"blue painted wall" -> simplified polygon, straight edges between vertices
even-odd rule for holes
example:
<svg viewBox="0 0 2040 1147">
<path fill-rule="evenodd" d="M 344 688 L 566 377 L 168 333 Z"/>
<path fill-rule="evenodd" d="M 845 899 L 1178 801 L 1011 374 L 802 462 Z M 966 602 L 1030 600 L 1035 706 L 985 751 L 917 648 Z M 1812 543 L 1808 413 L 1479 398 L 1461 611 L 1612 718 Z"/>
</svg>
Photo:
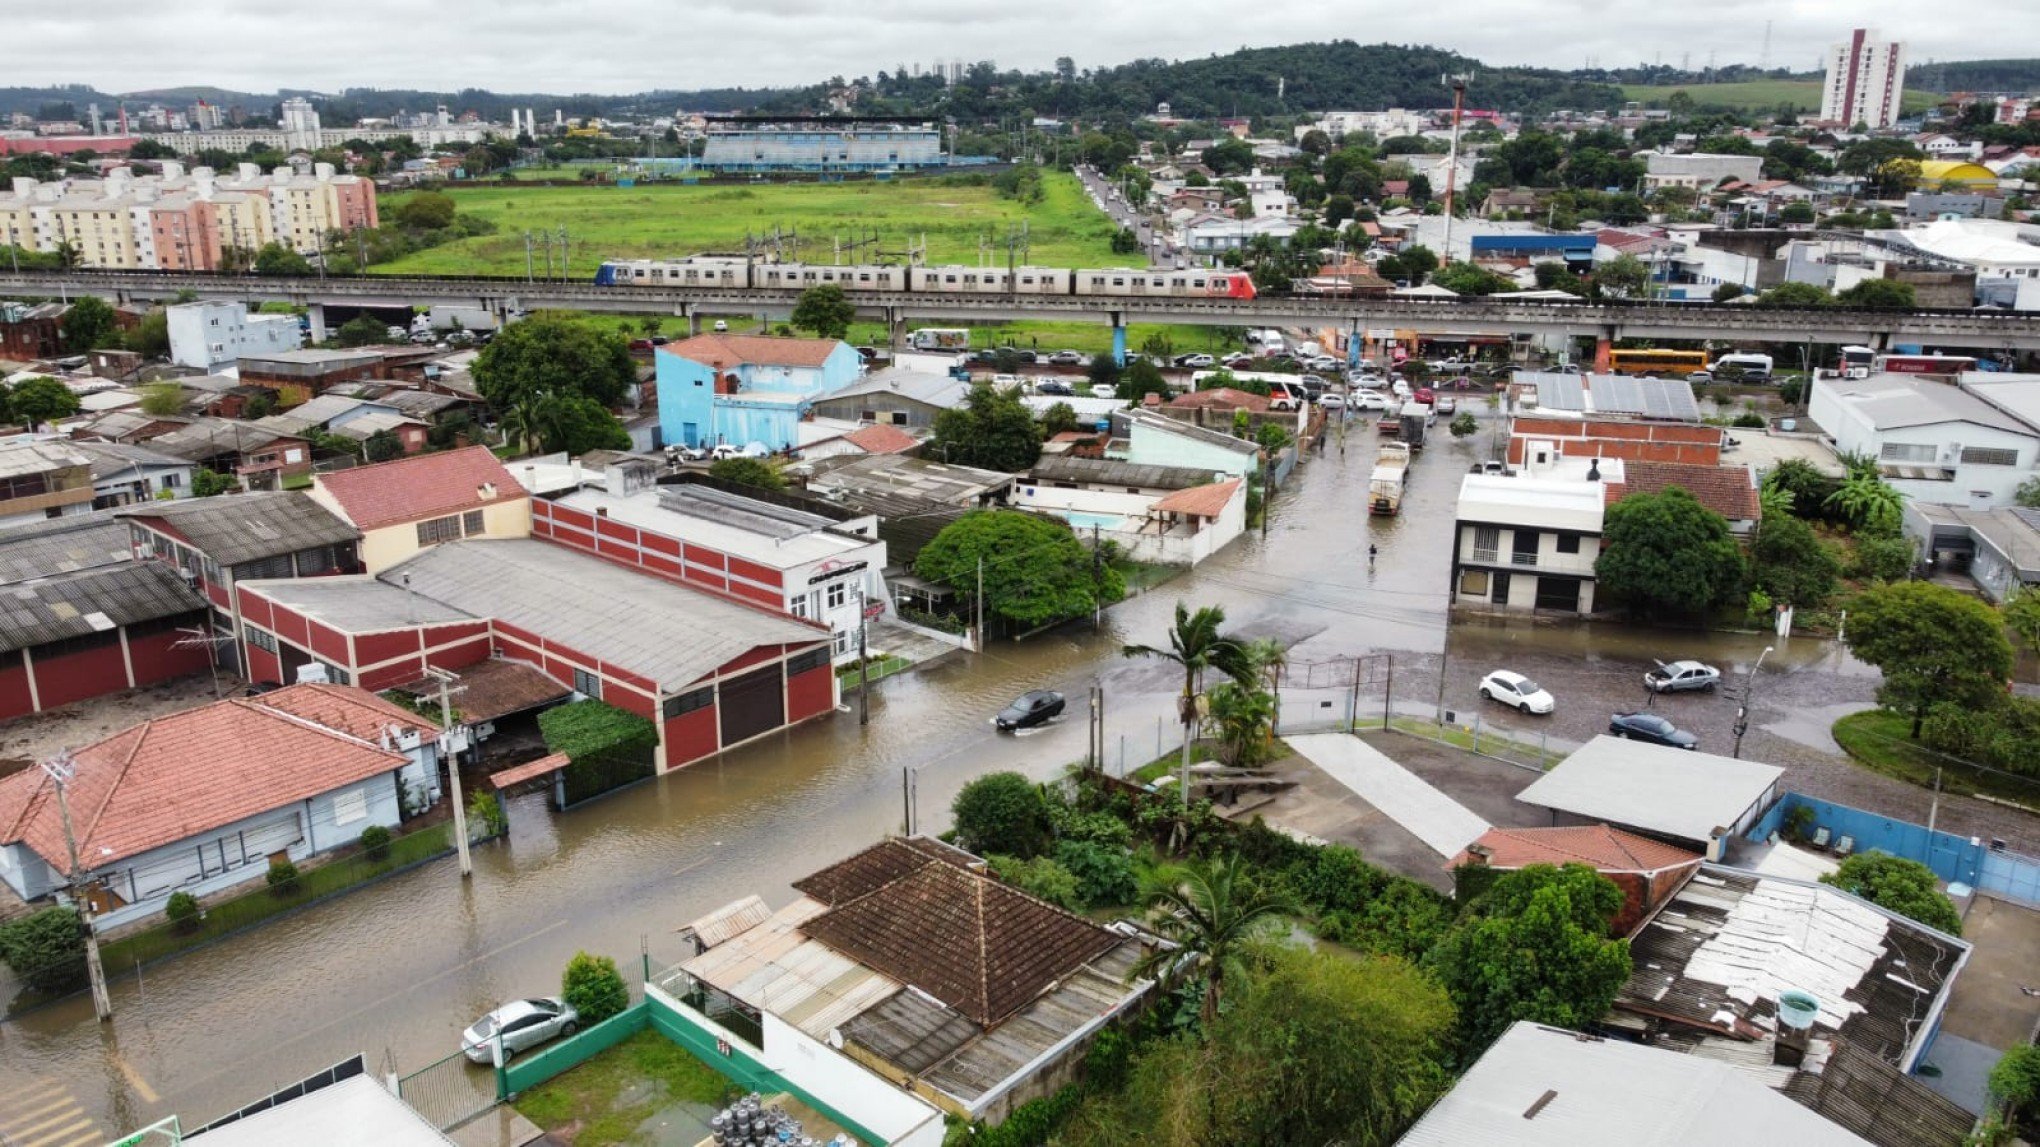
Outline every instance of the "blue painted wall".
<svg viewBox="0 0 2040 1147">
<path fill-rule="evenodd" d="M 1814 810 L 1813 826 L 1828 828 L 1832 844 L 1845 835 L 1853 838 L 1854 852 L 1878 850 L 1927 864 L 1942 880 L 1962 884 L 2032 903 L 2040 886 L 2040 862 L 2011 852 L 1992 852 L 1989 841 L 1929 830 L 1924 826 L 1795 793 L 1787 793 L 1758 823 L 1749 835 L 1755 841 L 1781 829 L 1789 809 L 1802 804 Z"/>
<path fill-rule="evenodd" d="M 796 444 L 797 424 L 814 399 L 847 386 L 858 377 L 860 360 L 854 348 L 839 341 L 820 368 L 794 367 L 747 363 L 727 371 L 738 378 L 738 394 L 718 396 L 715 392 L 716 372 L 708 366 L 662 348 L 654 357 L 662 436 L 665 443 L 697 447 L 725 442 L 741 446 L 757 441 L 776 451 Z M 745 403 L 745 393 L 800 396 L 798 403 Z"/>
</svg>

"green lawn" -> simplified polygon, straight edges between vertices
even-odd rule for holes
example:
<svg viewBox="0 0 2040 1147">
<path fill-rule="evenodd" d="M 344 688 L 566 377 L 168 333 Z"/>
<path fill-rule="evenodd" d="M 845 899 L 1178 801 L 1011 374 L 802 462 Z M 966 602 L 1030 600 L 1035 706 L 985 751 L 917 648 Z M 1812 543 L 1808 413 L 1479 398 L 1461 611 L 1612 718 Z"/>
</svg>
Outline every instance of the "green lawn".
<svg viewBox="0 0 2040 1147">
<path fill-rule="evenodd" d="M 655 1031 L 646 1030 L 523 1094 L 514 1101 L 515 1108 L 539 1127 L 576 1147 L 598 1147 L 640 1141 L 640 1126 L 660 1112 L 681 1104 L 698 1104 L 703 1122 L 733 1089 L 728 1079 Z"/>
<path fill-rule="evenodd" d="M 719 185 L 645 184 L 630 188 L 607 186 L 522 188 L 489 184 L 448 187 L 460 210 L 495 223 L 498 232 L 433 248 L 372 268 L 378 274 L 522 274 L 526 268 L 524 231 L 568 229 L 572 275 L 592 277 L 597 263 L 610 258 L 679 257 L 703 251 L 740 249 L 744 238 L 778 229 L 799 233 L 802 259 L 835 262 L 834 240 L 876 231 L 885 251 L 903 251 L 909 241 L 926 240 L 929 262 L 977 262 L 981 240 L 999 241 L 1024 218 L 1028 224 L 1032 264 L 1051 266 L 1104 266 L 1123 261 L 1109 250 L 1114 226 L 1089 200 L 1073 175 L 1049 173 L 1043 202 L 1029 206 L 998 197 L 988 185 L 969 186 L 947 177 L 886 182 Z M 404 196 L 392 194 L 382 202 L 385 213 L 399 207 Z"/>
<path fill-rule="evenodd" d="M 259 879 L 246 894 L 207 906 L 202 922 L 189 934 L 181 934 L 166 925 L 115 940 L 102 947 L 103 964 L 114 974 L 132 969 L 136 963 L 148 964 L 294 908 L 310 900 L 360 884 L 405 865 L 446 852 L 450 847 L 450 824 L 440 823 L 392 840 L 389 857 L 378 863 L 356 854 L 302 872 L 297 893 L 286 897 L 274 896 Z"/>
<path fill-rule="evenodd" d="M 1621 85 L 1625 99 L 1663 106 L 1674 92 L 1685 91 L 1698 107 L 1719 107 L 1745 111 L 1774 109 L 1786 103 L 1801 111 L 1818 112 L 1821 103 L 1822 83 L 1817 80 L 1780 80 L 1769 79 L 1731 83 L 1674 85 Z M 1924 110 L 1938 103 L 1938 94 L 1908 90 L 1902 94 L 1902 109 L 1908 113 Z"/>
<path fill-rule="evenodd" d="M 1911 718 L 1887 710 L 1873 709 L 1843 717 L 1834 723 L 1831 732 L 1837 743 L 1857 762 L 1874 771 L 1925 787 L 1933 786 L 1936 766 L 1942 766 L 1942 791 L 1964 795 L 1986 795 L 2040 809 L 2040 784 L 1999 773 L 1979 769 L 1932 752 L 1911 738 Z"/>
</svg>

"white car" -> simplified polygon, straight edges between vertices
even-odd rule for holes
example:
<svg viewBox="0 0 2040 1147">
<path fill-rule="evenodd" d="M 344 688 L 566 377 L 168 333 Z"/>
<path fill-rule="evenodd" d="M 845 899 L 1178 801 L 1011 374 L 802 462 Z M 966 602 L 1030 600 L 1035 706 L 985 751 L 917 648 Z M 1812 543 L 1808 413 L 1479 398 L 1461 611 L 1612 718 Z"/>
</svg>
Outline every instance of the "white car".
<svg viewBox="0 0 2040 1147">
<path fill-rule="evenodd" d="M 513 1001 L 487 1014 L 462 1033 L 462 1051 L 472 1062 L 487 1064 L 494 1060 L 493 1045 L 500 1033 L 505 1060 L 517 1052 L 530 1048 L 558 1036 L 572 1036 L 578 1029 L 578 1014 L 572 1005 L 557 996 Z"/>
<path fill-rule="evenodd" d="M 1391 391 L 1397 398 L 1407 400 L 1412 394 L 1411 388 L 1407 382 L 1400 378 L 1395 378 L 1391 384 Z"/>
<path fill-rule="evenodd" d="M 743 455 L 743 448 L 733 443 L 721 443 L 714 446 L 709 452 L 709 458 L 714 461 L 719 461 Z"/>
<path fill-rule="evenodd" d="M 1099 399 L 1115 399 L 1118 395 L 1118 389 L 1115 385 L 1101 383 L 1090 386 L 1089 390 L 1092 396 Z"/>
<path fill-rule="evenodd" d="M 1495 670 L 1482 679 L 1479 690 L 1482 697 L 1517 709 L 1526 714 L 1548 715 L 1555 710 L 1555 699 L 1534 681 L 1520 674 L 1505 670 Z"/>
<path fill-rule="evenodd" d="M 1346 406 L 1345 396 L 1335 392 L 1328 392 L 1321 395 L 1316 402 L 1320 408 L 1327 410 L 1343 410 Z"/>
<path fill-rule="evenodd" d="M 1206 369 L 1214 366 L 1217 362 L 1211 355 L 1203 353 L 1194 353 L 1178 356 L 1176 366 L 1193 369 Z"/>
<path fill-rule="evenodd" d="M 1389 398 L 1378 391 L 1367 389 L 1355 390 L 1345 401 L 1352 410 L 1386 412 L 1394 408 L 1394 404 Z"/>
</svg>

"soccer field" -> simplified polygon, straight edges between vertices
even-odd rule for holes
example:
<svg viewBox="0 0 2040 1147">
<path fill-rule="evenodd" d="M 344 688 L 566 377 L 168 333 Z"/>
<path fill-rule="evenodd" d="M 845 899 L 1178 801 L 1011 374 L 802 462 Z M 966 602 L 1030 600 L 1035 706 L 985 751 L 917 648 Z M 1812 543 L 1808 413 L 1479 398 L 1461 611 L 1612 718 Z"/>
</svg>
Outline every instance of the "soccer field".
<svg viewBox="0 0 2040 1147">
<path fill-rule="evenodd" d="M 1622 85 L 1625 98 L 1663 107 L 1673 93 L 1683 91 L 1692 99 L 1696 107 L 1728 108 L 1746 111 L 1770 111 L 1787 104 L 1800 111 L 1817 112 L 1821 105 L 1822 85 L 1818 80 L 1783 80 L 1768 79 L 1733 83 L 1674 85 Z M 1939 97 L 1932 93 L 1905 90 L 1901 96 L 1903 111 L 1913 113 L 1934 106 Z"/>
<path fill-rule="evenodd" d="M 1005 264 L 1004 236 L 1024 219 L 1028 228 L 1029 262 L 1047 266 L 1110 266 L 1125 262 L 1109 250 L 1114 226 L 1067 173 L 1047 173 L 1043 202 L 1031 206 L 997 196 L 991 188 L 921 178 L 884 182 L 725 185 L 643 184 L 634 187 L 594 186 L 526 188 L 498 185 L 448 187 L 460 210 L 496 223 L 497 232 L 424 250 L 371 269 L 378 274 L 524 274 L 526 267 L 525 231 L 568 231 L 570 275 L 591 278 L 599 262 L 614 258 L 679 257 L 703 251 L 739 251 L 746 236 L 780 230 L 799 233 L 799 256 L 807 261 L 835 262 L 837 242 L 877 234 L 882 251 L 903 252 L 909 242 L 925 239 L 930 263 L 977 263 L 982 255 Z M 392 194 L 380 206 L 386 214 L 402 201 Z M 868 260 L 868 253 L 846 254 L 843 262 Z M 543 274 L 543 249 L 535 248 L 539 271 Z"/>
</svg>

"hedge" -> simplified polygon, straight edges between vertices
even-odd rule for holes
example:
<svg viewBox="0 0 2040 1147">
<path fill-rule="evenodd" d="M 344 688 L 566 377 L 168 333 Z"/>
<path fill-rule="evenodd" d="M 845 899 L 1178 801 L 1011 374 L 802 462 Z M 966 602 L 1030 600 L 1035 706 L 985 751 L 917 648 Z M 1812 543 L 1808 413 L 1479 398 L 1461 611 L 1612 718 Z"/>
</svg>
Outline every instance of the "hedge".
<svg viewBox="0 0 2040 1147">
<path fill-rule="evenodd" d="M 572 804 L 654 774 L 654 754 L 658 732 L 650 720 L 591 699 L 550 708 L 539 715 L 540 731 L 550 751 L 567 755 L 570 763 L 564 770 L 565 804 Z"/>
</svg>

